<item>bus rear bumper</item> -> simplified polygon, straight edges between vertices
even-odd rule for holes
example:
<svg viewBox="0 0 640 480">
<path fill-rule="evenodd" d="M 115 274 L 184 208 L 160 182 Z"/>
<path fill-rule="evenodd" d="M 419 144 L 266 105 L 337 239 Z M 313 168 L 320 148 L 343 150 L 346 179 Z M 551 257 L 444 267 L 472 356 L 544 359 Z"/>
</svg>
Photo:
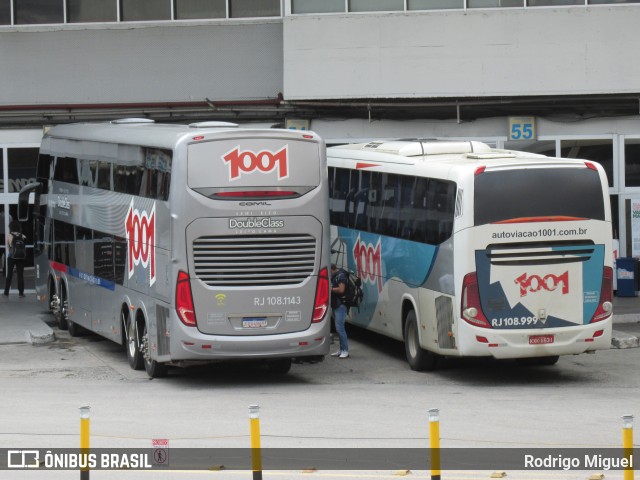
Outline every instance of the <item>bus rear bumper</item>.
<svg viewBox="0 0 640 480">
<path fill-rule="evenodd" d="M 584 326 L 541 329 L 514 330 L 481 328 L 465 324 L 462 335 L 459 335 L 459 351 L 462 356 L 491 356 L 500 359 L 526 358 L 577 354 L 611 348 L 612 324 L 612 317 L 602 321 Z"/>
<path fill-rule="evenodd" d="M 318 324 L 313 324 L 305 331 L 274 335 L 249 335 L 225 336 L 204 334 L 193 328 L 183 329 L 171 338 L 171 345 L 170 362 L 190 360 L 202 361 L 224 359 L 253 359 L 286 358 L 314 356 L 324 356 L 329 352 L 330 342 L 329 322 L 326 320 Z"/>
</svg>

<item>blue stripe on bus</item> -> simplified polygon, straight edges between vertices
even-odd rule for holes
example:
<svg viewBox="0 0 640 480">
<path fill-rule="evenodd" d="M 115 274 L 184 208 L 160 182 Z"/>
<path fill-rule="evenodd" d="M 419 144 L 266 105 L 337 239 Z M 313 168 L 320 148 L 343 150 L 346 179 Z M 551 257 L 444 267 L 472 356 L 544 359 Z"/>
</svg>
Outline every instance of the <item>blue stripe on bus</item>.
<svg viewBox="0 0 640 480">
<path fill-rule="evenodd" d="M 87 282 L 93 285 L 99 286 L 107 289 L 113 291 L 115 290 L 115 282 L 107 280 L 71 267 L 67 267 L 67 273 L 72 276 L 78 278 Z"/>
</svg>

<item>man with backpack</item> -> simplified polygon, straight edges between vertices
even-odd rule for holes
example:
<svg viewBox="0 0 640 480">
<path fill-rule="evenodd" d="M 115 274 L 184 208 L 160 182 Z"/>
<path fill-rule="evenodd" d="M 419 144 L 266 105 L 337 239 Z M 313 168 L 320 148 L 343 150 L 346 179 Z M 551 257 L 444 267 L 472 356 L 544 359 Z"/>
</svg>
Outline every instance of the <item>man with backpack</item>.
<svg viewBox="0 0 640 480">
<path fill-rule="evenodd" d="M 345 326 L 346 322 L 346 318 L 348 311 L 347 305 L 344 303 L 343 298 L 346 292 L 348 284 L 348 273 L 343 269 L 338 269 L 336 265 L 332 263 L 331 268 L 332 276 L 331 281 L 332 285 L 331 296 L 331 304 L 334 317 L 336 331 L 339 339 L 339 349 L 330 355 L 344 360 L 349 357 L 349 352 L 348 339 Z"/>
<path fill-rule="evenodd" d="M 22 232 L 21 226 L 19 222 L 15 221 L 9 225 L 9 233 L 6 237 L 9 252 L 7 273 L 4 291 L 4 296 L 8 296 L 13 275 L 14 265 L 17 273 L 19 297 L 24 298 L 24 268 L 26 256 L 26 238 Z"/>
</svg>

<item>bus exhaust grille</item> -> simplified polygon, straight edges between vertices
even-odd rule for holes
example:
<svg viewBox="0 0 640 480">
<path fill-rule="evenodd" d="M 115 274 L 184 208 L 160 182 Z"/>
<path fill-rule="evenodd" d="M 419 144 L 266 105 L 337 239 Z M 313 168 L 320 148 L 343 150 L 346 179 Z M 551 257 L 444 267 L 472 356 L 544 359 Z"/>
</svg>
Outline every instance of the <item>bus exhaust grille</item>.
<svg viewBox="0 0 640 480">
<path fill-rule="evenodd" d="M 304 234 L 286 234 L 269 236 L 262 235 L 237 237 L 223 236 L 203 236 L 193 241 L 193 252 L 196 277 L 210 286 L 238 286 L 247 287 L 292 285 L 299 284 L 313 274 L 316 255 L 316 240 L 313 236 Z"/>
<path fill-rule="evenodd" d="M 579 242 L 546 242 L 516 243 L 509 245 L 488 245 L 486 254 L 492 265 L 511 266 L 547 265 L 552 264 L 562 264 L 588 261 L 592 256 L 595 250 L 593 242 L 587 241 Z"/>
</svg>

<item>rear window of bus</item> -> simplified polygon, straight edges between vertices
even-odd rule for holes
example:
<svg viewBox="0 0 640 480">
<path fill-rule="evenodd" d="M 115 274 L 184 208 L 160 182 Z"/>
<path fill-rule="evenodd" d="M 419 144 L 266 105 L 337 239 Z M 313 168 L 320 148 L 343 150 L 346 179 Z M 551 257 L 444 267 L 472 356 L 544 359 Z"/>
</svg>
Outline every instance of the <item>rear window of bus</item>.
<svg viewBox="0 0 640 480">
<path fill-rule="evenodd" d="M 530 218 L 550 216 L 561 216 L 601 220 L 605 220 L 605 209 L 602 186 L 598 172 L 587 168 L 532 168 L 498 171 L 486 171 L 475 177 L 474 212 L 474 224 L 480 225 L 521 218 Z"/>
</svg>

